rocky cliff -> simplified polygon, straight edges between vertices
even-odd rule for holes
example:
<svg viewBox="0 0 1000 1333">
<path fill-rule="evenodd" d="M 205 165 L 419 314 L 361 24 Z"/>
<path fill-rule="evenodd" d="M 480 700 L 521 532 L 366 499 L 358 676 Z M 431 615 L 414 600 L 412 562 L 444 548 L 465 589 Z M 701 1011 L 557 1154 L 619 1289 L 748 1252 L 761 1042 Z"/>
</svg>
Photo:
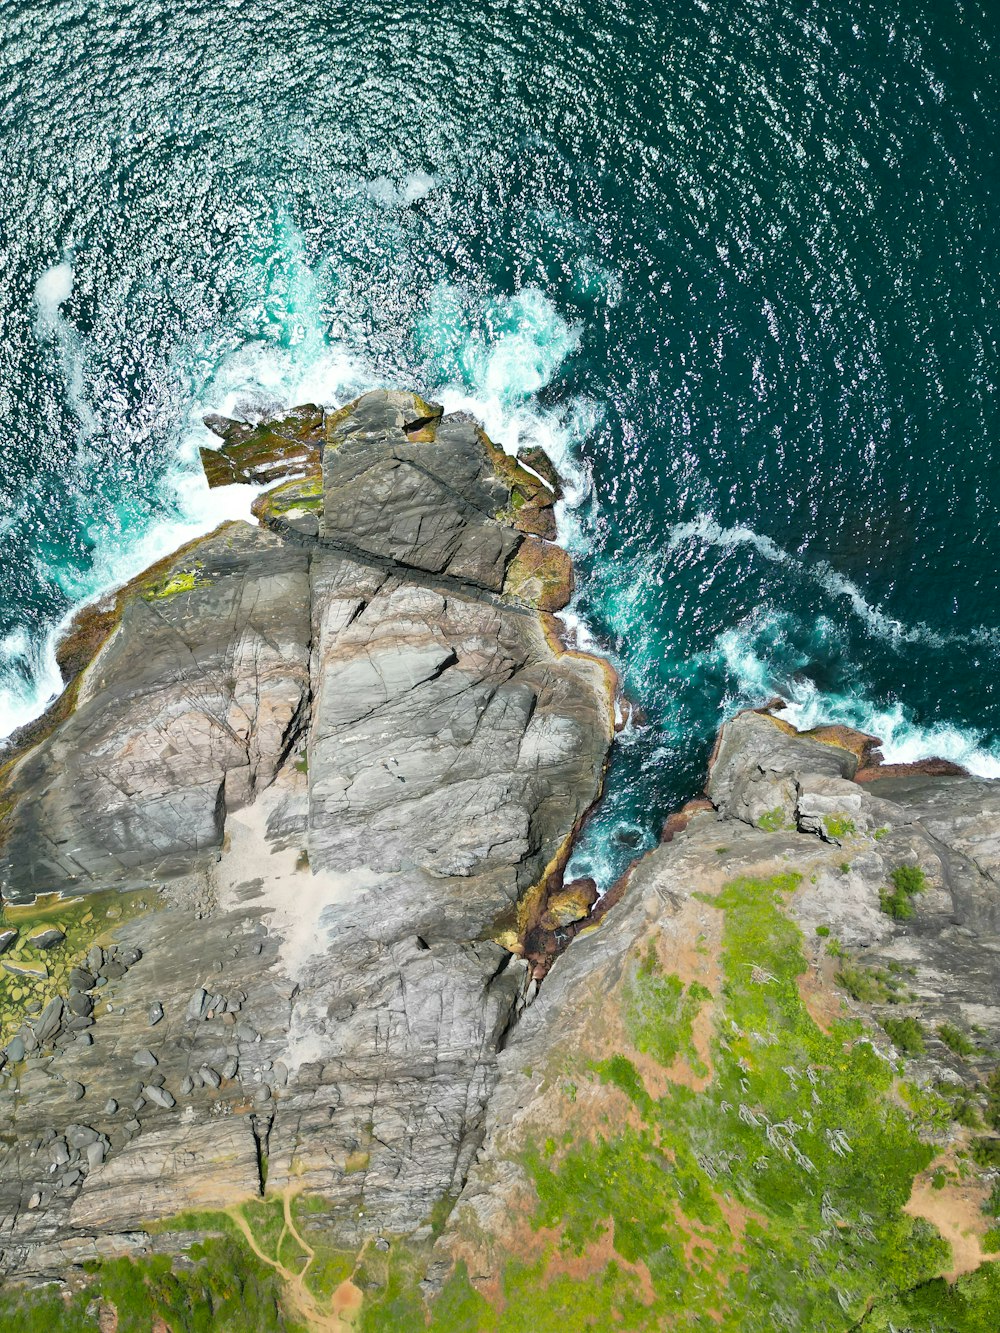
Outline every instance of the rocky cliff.
<svg viewBox="0 0 1000 1333">
<path fill-rule="evenodd" d="M 1000 789 L 957 772 L 881 772 L 871 739 L 832 729 L 803 737 L 767 711 L 740 715 L 721 730 L 705 797 L 668 822 L 664 843 L 589 913 L 586 888 L 561 884 L 573 834 L 598 796 L 612 732 L 614 677 L 600 661 L 562 649 L 550 613 L 567 602 L 573 573 L 553 539 L 557 480 L 543 455 L 510 459 L 471 422 L 406 393 L 376 393 L 329 414 L 307 406 L 274 423 L 211 422 L 222 443 L 204 459 L 210 483 L 279 482 L 254 503 L 259 525 L 230 524 L 164 562 L 79 619 L 62 652 L 68 691 L 0 769 L 0 1040 L 0 1265 L 9 1282 L 0 1317 L 68 1327 L 474 1329 L 995 1327 L 1000 1295 L 987 1255 L 998 1241 L 1000 974 Z"/>
</svg>

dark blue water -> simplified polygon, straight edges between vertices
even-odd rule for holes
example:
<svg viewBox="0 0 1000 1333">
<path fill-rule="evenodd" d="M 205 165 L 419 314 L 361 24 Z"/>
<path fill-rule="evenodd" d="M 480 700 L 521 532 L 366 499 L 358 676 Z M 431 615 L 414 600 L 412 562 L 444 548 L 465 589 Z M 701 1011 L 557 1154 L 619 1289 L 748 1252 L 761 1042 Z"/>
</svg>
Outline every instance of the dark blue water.
<svg viewBox="0 0 1000 1333">
<path fill-rule="evenodd" d="M 0 18 L 0 130 L 7 186 L 0 197 L 0 732 L 33 715 L 57 686 L 51 630 L 74 605 L 247 503 L 244 495 L 207 492 L 197 470 L 202 414 L 316 400 L 334 404 L 373 384 L 407 384 L 478 412 L 501 443 L 543 442 L 571 480 L 562 523 L 582 571 L 572 624 L 612 652 L 646 721 L 622 734 L 605 803 L 574 863 L 606 880 L 655 836 L 666 812 L 701 786 L 709 740 L 727 712 L 781 692 L 799 723 L 841 719 L 880 733 L 892 758 L 941 753 L 1000 775 L 997 401 L 998 9 L 995 3 L 630 3 L 350 3 L 8 1 Z"/>
</svg>

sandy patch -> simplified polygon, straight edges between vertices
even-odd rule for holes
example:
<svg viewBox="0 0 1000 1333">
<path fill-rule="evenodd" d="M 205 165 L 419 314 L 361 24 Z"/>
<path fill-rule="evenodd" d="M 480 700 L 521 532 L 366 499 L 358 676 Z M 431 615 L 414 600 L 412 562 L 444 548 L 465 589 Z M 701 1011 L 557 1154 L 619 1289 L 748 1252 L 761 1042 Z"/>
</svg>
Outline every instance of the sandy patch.
<svg viewBox="0 0 1000 1333">
<path fill-rule="evenodd" d="M 915 1217 L 921 1217 L 935 1225 L 952 1247 L 952 1266 L 943 1276 L 950 1282 L 978 1268 L 982 1262 L 996 1259 L 1000 1256 L 984 1253 L 980 1241 L 990 1222 L 981 1209 L 987 1193 L 985 1187 L 977 1183 L 949 1182 L 943 1189 L 934 1190 L 927 1175 L 916 1178 L 904 1211 Z"/>
</svg>

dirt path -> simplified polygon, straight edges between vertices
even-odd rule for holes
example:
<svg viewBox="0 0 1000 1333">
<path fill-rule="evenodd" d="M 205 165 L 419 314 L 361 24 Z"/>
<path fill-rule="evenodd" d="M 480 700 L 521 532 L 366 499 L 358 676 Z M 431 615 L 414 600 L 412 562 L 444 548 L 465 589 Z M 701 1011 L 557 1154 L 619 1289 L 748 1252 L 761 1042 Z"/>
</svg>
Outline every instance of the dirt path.
<svg viewBox="0 0 1000 1333">
<path fill-rule="evenodd" d="M 282 1192 L 283 1227 L 276 1244 L 274 1259 L 263 1251 L 257 1240 L 241 1206 L 237 1205 L 227 1211 L 256 1257 L 276 1272 L 285 1285 L 289 1300 L 296 1314 L 316 1333 L 350 1333 L 354 1318 L 361 1306 L 363 1294 L 350 1278 L 338 1285 L 329 1302 L 329 1308 L 324 1309 L 307 1284 L 307 1274 L 315 1258 L 315 1251 L 296 1226 L 292 1212 L 292 1204 L 297 1192 L 290 1189 Z M 280 1261 L 281 1246 L 289 1234 L 307 1258 L 299 1272 L 294 1272 Z"/>
</svg>

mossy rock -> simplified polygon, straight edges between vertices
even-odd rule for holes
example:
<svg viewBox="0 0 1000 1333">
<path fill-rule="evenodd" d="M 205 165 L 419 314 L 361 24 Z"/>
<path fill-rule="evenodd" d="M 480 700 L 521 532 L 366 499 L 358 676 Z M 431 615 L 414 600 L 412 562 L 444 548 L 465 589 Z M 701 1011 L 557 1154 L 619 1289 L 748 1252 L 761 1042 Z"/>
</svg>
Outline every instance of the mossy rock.
<svg viewBox="0 0 1000 1333">
<path fill-rule="evenodd" d="M 544 611 L 555 612 L 566 606 L 571 599 L 575 587 L 571 557 L 562 549 L 535 536 L 527 536 L 508 569 L 504 587 L 504 594 Z"/>
<path fill-rule="evenodd" d="M 231 484 L 267 483 L 298 472 L 316 472 L 320 465 L 320 446 L 323 436 L 323 411 L 313 403 L 293 409 L 283 417 L 255 426 L 218 417 L 206 418 L 206 423 L 226 441 L 219 450 L 201 449 L 201 460 L 210 488 Z"/>
<path fill-rule="evenodd" d="M 262 524 L 267 525 L 277 519 L 300 512 L 321 512 L 323 505 L 323 485 L 321 472 L 317 471 L 283 483 L 260 495 L 254 500 L 251 511 Z"/>
</svg>

